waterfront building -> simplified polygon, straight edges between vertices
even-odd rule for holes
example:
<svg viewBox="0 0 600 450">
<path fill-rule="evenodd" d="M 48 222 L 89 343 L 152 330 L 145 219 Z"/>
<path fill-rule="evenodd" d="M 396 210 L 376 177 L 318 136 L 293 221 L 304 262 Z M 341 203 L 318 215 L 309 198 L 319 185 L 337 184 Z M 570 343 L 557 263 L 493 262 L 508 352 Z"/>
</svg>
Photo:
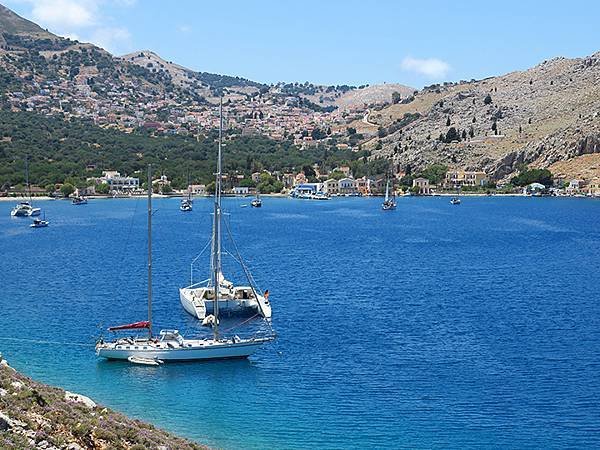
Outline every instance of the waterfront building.
<svg viewBox="0 0 600 450">
<path fill-rule="evenodd" d="M 483 186 L 487 184 L 489 180 L 485 172 L 479 171 L 450 170 L 449 170 L 446 174 L 444 183 L 444 187 L 448 188 L 452 188 L 458 186 Z"/>
<path fill-rule="evenodd" d="M 292 197 L 299 197 L 301 198 L 306 197 L 306 198 L 319 192 L 323 192 L 324 187 L 324 183 L 302 183 L 304 184 L 299 184 L 295 186 L 291 194 Z"/>
<path fill-rule="evenodd" d="M 102 171 L 102 177 L 98 178 L 90 178 L 89 180 L 95 181 L 99 183 L 104 183 L 109 185 L 109 190 L 112 192 L 119 192 L 126 191 L 130 192 L 135 191 L 139 189 L 139 178 L 133 177 L 123 176 L 117 171 Z"/>
<path fill-rule="evenodd" d="M 235 195 L 248 195 L 249 193 L 249 187 L 235 186 L 233 189 L 234 196 Z"/>
<path fill-rule="evenodd" d="M 572 179 L 569 183 L 568 188 L 567 186 L 566 191 L 568 195 L 572 195 L 578 193 L 580 193 L 583 188 L 584 188 L 586 183 L 585 180 L 581 179 Z"/>
<path fill-rule="evenodd" d="M 200 184 L 196 185 L 192 184 L 188 186 L 188 192 L 192 195 L 206 195 L 206 187 L 204 184 Z"/>
<path fill-rule="evenodd" d="M 366 196 L 371 194 L 370 193 L 370 182 L 372 181 L 365 176 L 362 177 L 355 180 L 355 187 L 357 191 Z"/>
<path fill-rule="evenodd" d="M 589 184 L 588 191 L 589 195 L 591 195 L 595 197 L 600 197 L 600 177 L 594 177 Z"/>
<path fill-rule="evenodd" d="M 339 191 L 339 193 L 343 195 L 348 194 L 354 194 L 357 192 L 356 187 L 356 181 L 352 178 L 346 177 L 348 178 L 343 178 L 338 181 Z"/>
<path fill-rule="evenodd" d="M 421 195 L 428 195 L 431 193 L 431 189 L 429 180 L 426 178 L 418 177 L 420 178 L 415 178 L 413 181 L 413 187 L 417 187 L 418 189 L 418 194 Z"/>
<path fill-rule="evenodd" d="M 326 194 L 332 196 L 330 195 L 335 195 L 339 194 L 339 185 L 337 180 L 333 179 L 329 179 L 324 182 L 324 187 L 323 189 Z"/>
</svg>

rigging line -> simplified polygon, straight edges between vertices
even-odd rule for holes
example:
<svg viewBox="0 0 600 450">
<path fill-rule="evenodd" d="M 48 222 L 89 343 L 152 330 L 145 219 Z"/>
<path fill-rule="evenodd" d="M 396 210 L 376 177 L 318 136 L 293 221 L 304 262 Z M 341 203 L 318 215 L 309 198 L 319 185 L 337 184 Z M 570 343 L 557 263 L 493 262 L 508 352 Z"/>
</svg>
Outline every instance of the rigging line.
<svg viewBox="0 0 600 450">
<path fill-rule="evenodd" d="M 194 265 L 196 262 L 202 255 L 206 250 L 211 243 L 213 238 L 209 239 L 204 247 L 198 255 L 194 258 L 190 264 L 190 285 L 194 285 L 193 278 L 193 269 Z"/>
<path fill-rule="evenodd" d="M 233 238 L 229 224 L 229 221 L 225 221 L 224 220 L 229 237 L 234 249 L 235 250 L 240 261 L 240 263 L 256 299 L 258 308 L 264 317 L 264 312 L 262 309 L 262 305 L 258 299 L 259 295 L 257 291 L 258 287 L 254 279 L 245 264 L 235 241 Z M 272 334 L 273 330 L 270 320 L 265 320 Z"/>
<path fill-rule="evenodd" d="M 251 286 L 254 291 L 255 295 L 257 295 L 256 289 L 259 288 L 257 284 L 246 265 L 243 259 L 235 241 L 233 238 L 230 227 L 228 221 L 224 221 L 226 225 L 227 230 L 230 240 L 237 255 L 236 261 L 238 261 L 242 267 L 247 279 Z"/>
<path fill-rule="evenodd" d="M 209 239 L 204 247 L 198 255 L 192 260 L 191 264 L 194 264 L 200 256 L 201 256 L 211 243 L 212 241 L 212 239 Z"/>
<path fill-rule="evenodd" d="M 223 331 L 226 332 L 231 331 L 231 330 L 244 324 L 250 321 L 259 316 L 259 314 L 256 314 L 245 320 Z"/>
<path fill-rule="evenodd" d="M 23 342 L 42 344 L 63 345 L 81 346 L 88 347 L 95 345 L 90 343 L 85 344 L 83 343 L 65 342 L 45 340 L 27 339 L 22 338 L 0 337 L 0 340 L 8 341 Z"/>
</svg>

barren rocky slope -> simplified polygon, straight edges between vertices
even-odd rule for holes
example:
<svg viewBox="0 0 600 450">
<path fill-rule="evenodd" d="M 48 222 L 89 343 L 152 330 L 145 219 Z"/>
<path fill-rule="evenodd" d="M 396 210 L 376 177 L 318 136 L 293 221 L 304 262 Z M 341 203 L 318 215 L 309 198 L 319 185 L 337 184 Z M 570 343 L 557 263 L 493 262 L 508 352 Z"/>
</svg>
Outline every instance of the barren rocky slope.
<svg viewBox="0 0 600 450">
<path fill-rule="evenodd" d="M 368 120 L 380 125 L 379 137 L 375 136 L 366 146 L 374 149 L 374 156 L 391 157 L 398 166 L 420 167 L 437 162 L 459 167 L 485 170 L 496 179 L 501 179 L 515 171 L 522 164 L 544 168 L 580 155 L 600 152 L 600 52 L 587 57 L 574 59 L 558 58 L 542 63 L 531 69 L 477 81 L 431 86 L 420 91 L 410 103 L 393 105 L 371 114 Z M 446 137 L 451 126 L 455 128 L 461 137 L 460 141 L 441 142 L 440 135 Z M 368 125 L 357 121 L 356 126 L 361 131 L 368 131 Z M 400 126 L 398 121 L 404 117 L 408 125 Z M 491 98 L 485 102 L 487 94 Z"/>
</svg>

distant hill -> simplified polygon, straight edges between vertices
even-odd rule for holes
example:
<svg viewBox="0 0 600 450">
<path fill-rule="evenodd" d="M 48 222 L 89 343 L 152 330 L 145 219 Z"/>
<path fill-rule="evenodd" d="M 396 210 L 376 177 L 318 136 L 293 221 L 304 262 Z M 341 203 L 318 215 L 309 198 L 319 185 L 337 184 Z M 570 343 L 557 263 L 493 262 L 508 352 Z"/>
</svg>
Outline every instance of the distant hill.
<svg viewBox="0 0 600 450">
<path fill-rule="evenodd" d="M 482 80 L 429 86 L 421 90 L 410 103 L 390 105 L 371 114 L 368 119 L 380 127 L 378 134 L 366 146 L 373 149 L 374 155 L 390 157 L 401 169 L 406 166 L 421 167 L 433 163 L 442 163 L 450 166 L 485 170 L 499 180 L 512 173 L 524 164 L 543 168 L 585 154 L 600 153 L 600 52 L 587 57 L 574 59 L 558 58 L 544 62 L 528 70 Z M 360 121 L 356 123 L 358 130 L 368 128 Z M 566 176 L 577 176 L 576 172 L 569 171 Z M 408 124 L 396 126 L 403 121 Z M 455 137 L 451 127 L 457 132 Z"/>
<path fill-rule="evenodd" d="M 33 22 L 30 21 L 19 16 L 9 9 L 2 5 L 0 5 L 0 29 L 2 33 L 19 34 L 36 34 L 42 37 L 56 37 Z"/>
</svg>

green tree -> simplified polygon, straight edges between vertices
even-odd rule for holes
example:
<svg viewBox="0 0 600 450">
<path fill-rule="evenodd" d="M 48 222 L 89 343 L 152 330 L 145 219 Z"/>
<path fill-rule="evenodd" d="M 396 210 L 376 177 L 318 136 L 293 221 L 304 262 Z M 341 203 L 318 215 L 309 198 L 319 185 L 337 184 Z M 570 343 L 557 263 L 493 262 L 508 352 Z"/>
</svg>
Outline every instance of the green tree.
<svg viewBox="0 0 600 450">
<path fill-rule="evenodd" d="M 75 190 L 75 189 L 73 185 L 69 183 L 66 183 L 62 185 L 60 189 L 61 192 L 64 197 L 69 197 Z"/>
<path fill-rule="evenodd" d="M 484 104 L 487 105 L 491 104 L 492 102 L 492 98 L 490 94 L 487 94 L 485 98 L 484 99 Z"/>
<path fill-rule="evenodd" d="M 110 187 L 108 183 L 101 183 L 95 186 L 95 192 L 98 194 L 105 195 L 109 193 Z"/>
<path fill-rule="evenodd" d="M 548 187 L 552 186 L 553 182 L 553 176 L 551 172 L 547 169 L 529 169 L 525 167 L 519 174 L 518 176 L 512 178 L 510 183 L 516 186 L 524 186 L 528 185 L 532 183 L 539 183 L 544 185 Z"/>
<path fill-rule="evenodd" d="M 442 164 L 434 164 L 426 167 L 419 175 L 421 177 L 426 178 L 433 184 L 439 184 L 443 179 L 444 181 L 448 168 L 448 167 Z"/>
</svg>

